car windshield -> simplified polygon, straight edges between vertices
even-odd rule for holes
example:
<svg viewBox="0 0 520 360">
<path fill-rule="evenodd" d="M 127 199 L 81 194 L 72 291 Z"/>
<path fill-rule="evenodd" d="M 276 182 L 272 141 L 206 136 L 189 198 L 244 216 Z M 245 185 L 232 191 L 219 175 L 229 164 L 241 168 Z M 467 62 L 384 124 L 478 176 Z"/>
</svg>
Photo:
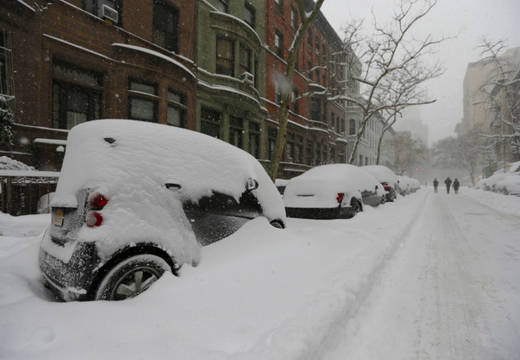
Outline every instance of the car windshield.
<svg viewBox="0 0 520 360">
<path fill-rule="evenodd" d="M 0 0 L 0 340 L 0 359 L 396 359 L 518 359 L 520 355 L 520 61 L 519 0 L 445 0 L 127 0 Z"/>
</svg>

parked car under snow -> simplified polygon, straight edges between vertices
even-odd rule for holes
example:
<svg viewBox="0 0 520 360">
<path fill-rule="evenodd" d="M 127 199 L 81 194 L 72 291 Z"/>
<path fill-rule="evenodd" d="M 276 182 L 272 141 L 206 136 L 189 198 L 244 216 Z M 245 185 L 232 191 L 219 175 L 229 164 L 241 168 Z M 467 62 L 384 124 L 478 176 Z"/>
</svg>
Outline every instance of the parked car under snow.
<svg viewBox="0 0 520 360">
<path fill-rule="evenodd" d="M 303 174 L 292 179 L 287 183 L 284 194 L 284 200 L 287 216 L 292 217 L 327 219 L 338 218 L 351 218 L 358 212 L 363 210 L 363 203 L 376 206 L 382 202 L 384 191 L 375 178 L 357 166 L 346 164 L 331 164 L 312 168 Z"/>
<path fill-rule="evenodd" d="M 388 167 L 380 165 L 369 165 L 361 167 L 361 168 L 374 176 L 381 184 L 386 192 L 385 197 L 386 201 L 393 202 L 396 198 L 396 190 L 398 186 L 398 177 Z"/>
<path fill-rule="evenodd" d="M 273 226 L 283 228 L 285 223 L 285 213 L 281 196 L 258 161 L 248 153 L 219 140 L 193 131 L 156 124 L 127 120 L 98 120 L 76 126 L 69 133 L 66 153 L 55 195 L 51 203 L 52 221 L 43 237 L 40 250 L 40 267 L 46 284 L 60 297 L 66 300 L 108 299 L 117 300 L 134 296 L 143 291 L 165 271 L 172 271 L 175 275 L 184 263 L 195 265 L 199 262 L 200 246 L 223 238 L 236 230 L 246 221 L 257 216 L 265 216 Z"/>
<path fill-rule="evenodd" d="M 489 191 L 499 192 L 508 195 L 508 194 L 520 196 L 520 161 L 509 164 L 510 165 L 505 169 L 502 168 L 497 170 L 494 174 L 487 178 L 480 180 L 475 186 L 478 188 Z"/>
</svg>

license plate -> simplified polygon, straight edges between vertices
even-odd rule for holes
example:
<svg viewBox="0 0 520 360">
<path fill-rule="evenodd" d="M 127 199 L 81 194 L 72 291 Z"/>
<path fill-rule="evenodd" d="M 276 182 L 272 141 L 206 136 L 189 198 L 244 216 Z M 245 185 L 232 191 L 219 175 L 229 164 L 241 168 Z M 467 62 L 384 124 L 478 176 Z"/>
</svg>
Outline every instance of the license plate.
<svg viewBox="0 0 520 360">
<path fill-rule="evenodd" d="M 61 227 L 63 224 L 64 218 L 64 214 L 63 210 L 59 209 L 53 212 L 53 222 L 55 226 L 57 226 Z"/>
</svg>

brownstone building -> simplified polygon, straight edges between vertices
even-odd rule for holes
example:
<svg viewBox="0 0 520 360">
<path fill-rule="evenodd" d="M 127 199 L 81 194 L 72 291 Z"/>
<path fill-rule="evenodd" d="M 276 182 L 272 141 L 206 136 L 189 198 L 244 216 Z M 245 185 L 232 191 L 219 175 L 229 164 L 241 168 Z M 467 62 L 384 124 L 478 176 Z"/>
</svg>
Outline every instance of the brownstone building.
<svg viewBox="0 0 520 360">
<path fill-rule="evenodd" d="M 269 159 L 272 157 L 276 136 L 280 95 L 280 91 L 292 91 L 292 103 L 290 108 L 286 147 L 284 157 L 280 169 L 279 177 L 288 178 L 297 175 L 315 165 L 346 161 L 345 118 L 345 108 L 343 102 L 330 100 L 335 94 L 340 94 L 344 76 L 342 41 L 321 12 L 317 19 L 310 27 L 299 49 L 296 71 L 291 84 L 283 77 L 286 65 L 287 53 L 300 22 L 296 4 L 288 0 L 266 0 L 266 46 L 267 50 L 266 63 L 266 105 L 269 111 L 267 144 Z M 292 90 L 283 88 L 292 85 Z"/>
<path fill-rule="evenodd" d="M 116 0 L 22 1 L 7 0 L 0 3 L 0 72 L 2 87 L 1 92 L 16 97 L 10 106 L 14 113 L 15 123 L 15 143 L 11 146 L 2 143 L 0 154 L 15 158 L 42 170 L 59 169 L 68 129 L 79 123 L 98 118 L 127 118 L 156 122 L 195 129 L 195 94 L 197 82 L 195 69 L 196 43 L 195 19 L 196 13 L 195 1 L 179 0 Z"/>
</svg>

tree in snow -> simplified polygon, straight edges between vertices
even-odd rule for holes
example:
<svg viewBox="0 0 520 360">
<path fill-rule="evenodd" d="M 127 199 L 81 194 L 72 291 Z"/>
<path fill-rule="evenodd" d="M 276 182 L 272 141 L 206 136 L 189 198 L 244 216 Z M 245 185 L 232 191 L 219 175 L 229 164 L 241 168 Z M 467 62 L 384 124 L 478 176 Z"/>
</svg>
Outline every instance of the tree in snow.
<svg viewBox="0 0 520 360">
<path fill-rule="evenodd" d="M 270 175 L 273 180 L 277 177 L 279 167 L 286 141 L 289 107 L 291 104 L 291 85 L 295 69 L 299 47 L 309 27 L 318 15 L 324 0 L 318 0 L 314 3 L 303 0 L 295 0 L 301 21 L 296 31 L 287 55 L 285 75 L 283 79 L 279 79 L 279 83 L 287 85 L 285 86 L 280 86 L 280 96 L 281 94 L 279 113 L 279 125 L 273 157 L 271 164 Z"/>
<path fill-rule="evenodd" d="M 392 138 L 385 142 L 385 150 L 390 151 L 394 156 L 394 162 L 391 167 L 399 174 L 403 174 L 407 173 L 412 175 L 413 171 L 411 170 L 421 165 L 426 161 L 428 153 L 428 149 L 422 141 L 414 139 L 409 132 L 400 132 L 393 136 Z"/>
<path fill-rule="evenodd" d="M 497 157 L 503 161 L 504 165 L 507 160 L 515 161 L 520 160 L 520 67 L 509 57 L 504 54 L 506 47 L 505 41 L 501 40 L 495 41 L 483 38 L 478 47 L 481 49 L 481 55 L 492 64 L 493 70 L 489 72 L 489 77 L 480 90 L 486 95 L 489 107 L 492 111 L 494 118 L 490 126 L 490 133 L 486 135 L 489 145 L 497 150 Z"/>
<path fill-rule="evenodd" d="M 10 148 L 13 144 L 14 135 L 12 127 L 14 122 L 14 117 L 12 112 L 9 106 L 10 101 L 14 100 L 14 97 L 8 95 L 0 94 L 0 143 L 5 145 Z"/>
<path fill-rule="evenodd" d="M 363 66 L 361 74 L 352 79 L 361 83 L 364 89 L 361 97 L 345 95 L 340 97 L 359 106 L 362 115 L 353 149 L 348 162 L 352 163 L 356 160 L 357 150 L 368 123 L 377 113 L 387 113 L 382 117 L 386 119 L 380 142 L 389 128 L 398 119 L 397 115 L 406 107 L 433 103 L 434 99 L 428 99 L 425 92 L 419 87 L 427 81 L 440 75 L 444 72 L 439 64 L 426 65 L 425 58 L 430 61 L 436 46 L 447 38 L 434 39 L 430 34 L 421 39 L 412 38 L 411 32 L 423 18 L 427 16 L 437 2 L 436 0 L 401 0 L 400 5 L 395 11 L 390 24 L 386 28 L 379 25 L 374 16 L 373 27 L 373 35 L 369 37 L 361 36 L 362 22 L 354 22 L 345 26 L 345 33 L 344 46 L 359 58 Z M 347 61 L 347 67 L 356 63 Z M 355 71 L 348 70 L 348 74 L 355 74 Z"/>
</svg>

